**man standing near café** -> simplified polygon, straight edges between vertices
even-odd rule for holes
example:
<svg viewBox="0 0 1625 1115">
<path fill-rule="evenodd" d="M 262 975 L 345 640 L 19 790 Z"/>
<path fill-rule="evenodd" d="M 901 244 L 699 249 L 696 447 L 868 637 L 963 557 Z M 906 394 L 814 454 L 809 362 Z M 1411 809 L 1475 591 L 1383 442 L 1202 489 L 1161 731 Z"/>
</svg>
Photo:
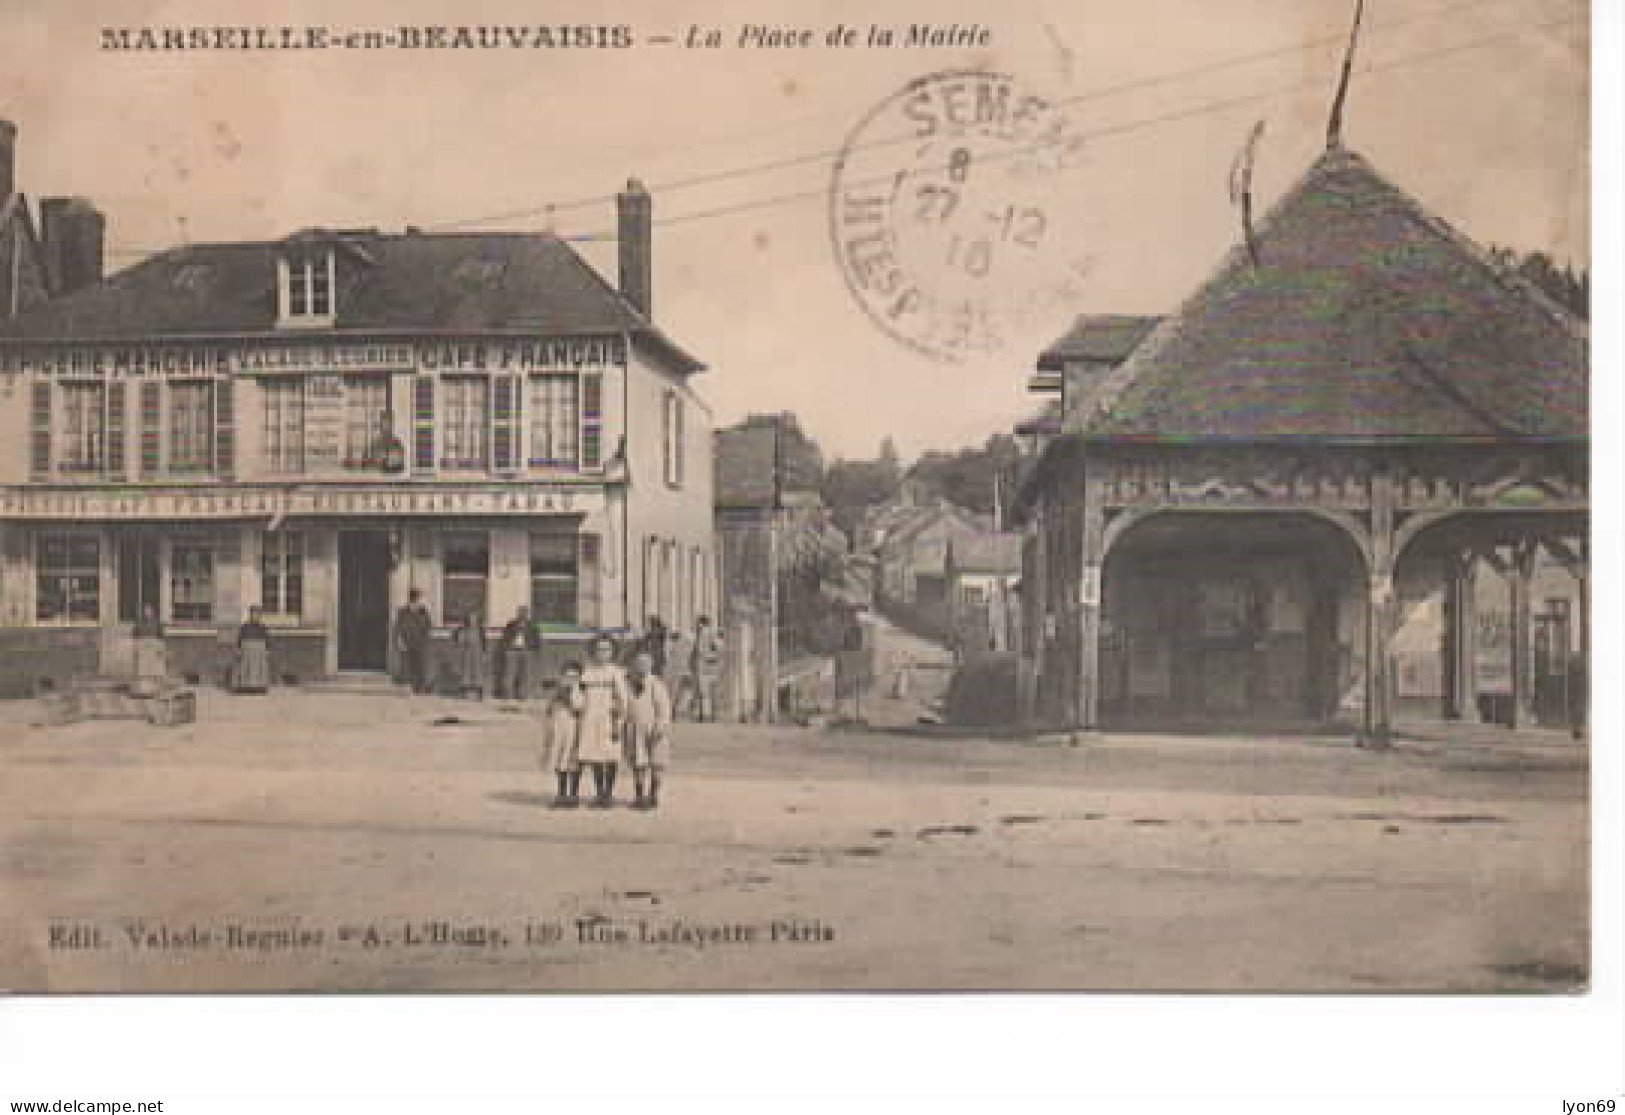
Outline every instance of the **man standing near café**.
<svg viewBox="0 0 1625 1115">
<path fill-rule="evenodd" d="M 502 695 L 510 700 L 526 700 L 530 697 L 531 678 L 541 647 L 540 634 L 530 617 L 528 607 L 520 606 L 513 617 L 505 626 L 499 639 L 499 649 L 502 666 Z"/>
<path fill-rule="evenodd" d="M 429 692 L 428 653 L 433 624 L 427 609 L 422 602 L 420 589 L 411 589 L 407 603 L 398 611 L 395 623 L 395 637 L 401 656 L 403 672 L 413 692 L 419 694 Z"/>
<path fill-rule="evenodd" d="M 697 620 L 694 646 L 691 655 L 690 673 L 693 691 L 695 719 L 702 722 L 716 720 L 718 696 L 724 665 L 724 646 L 721 632 L 713 628 L 709 617 L 701 615 Z"/>
</svg>

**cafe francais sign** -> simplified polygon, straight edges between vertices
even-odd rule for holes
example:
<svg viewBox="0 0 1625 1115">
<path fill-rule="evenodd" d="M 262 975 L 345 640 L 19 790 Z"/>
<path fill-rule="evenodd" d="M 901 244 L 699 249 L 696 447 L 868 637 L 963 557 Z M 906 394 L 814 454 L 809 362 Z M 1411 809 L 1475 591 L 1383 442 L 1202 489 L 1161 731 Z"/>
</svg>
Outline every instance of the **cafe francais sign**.
<svg viewBox="0 0 1625 1115">
<path fill-rule="evenodd" d="M 410 490 L 331 486 L 290 489 L 235 488 L 216 491 L 196 487 L 175 488 L 107 489 L 72 491 L 14 488 L 0 489 L 0 516 L 23 519 L 68 520 L 241 519 L 265 517 L 462 515 L 507 516 L 592 513 L 604 507 L 603 490 L 556 484 L 513 483 L 500 485 L 466 486 L 435 485 L 432 489 Z"/>
</svg>

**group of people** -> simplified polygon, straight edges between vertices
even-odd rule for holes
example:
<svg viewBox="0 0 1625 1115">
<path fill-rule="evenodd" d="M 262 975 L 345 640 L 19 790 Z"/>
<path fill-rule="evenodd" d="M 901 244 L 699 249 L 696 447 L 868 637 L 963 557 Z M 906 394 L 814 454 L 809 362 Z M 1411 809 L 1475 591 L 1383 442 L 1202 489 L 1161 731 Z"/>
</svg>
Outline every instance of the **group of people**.
<svg viewBox="0 0 1625 1115">
<path fill-rule="evenodd" d="M 613 807 L 618 770 L 623 763 L 631 770 L 634 781 L 633 809 L 653 810 L 659 807 L 662 782 L 670 763 L 674 714 L 671 693 L 647 650 L 635 649 L 626 668 L 617 663 L 617 643 L 605 634 L 592 639 L 588 663 L 570 662 L 563 669 L 547 705 L 542 742 L 542 765 L 557 778 L 553 808 L 577 808 L 581 803 L 581 781 L 584 770 L 592 775 L 592 795 L 587 808 L 605 809 Z"/>
<path fill-rule="evenodd" d="M 269 651 L 270 633 L 263 621 L 261 608 L 256 605 L 249 608 L 246 620 L 239 626 L 235 640 L 236 654 L 230 661 L 227 685 L 235 693 L 262 695 L 268 692 L 272 683 L 272 671 Z M 169 670 L 164 625 L 154 604 L 146 604 L 133 628 L 134 672 L 138 683 L 144 685 L 160 684 L 168 678 Z"/>
<path fill-rule="evenodd" d="M 458 696 L 484 699 L 488 689 L 495 698 L 520 701 L 533 698 L 539 683 L 542 642 L 540 632 L 527 607 L 521 605 L 495 638 L 494 655 L 481 615 L 468 613 L 452 631 L 449 670 L 454 690 Z M 623 666 L 629 670 L 638 654 L 648 657 L 648 673 L 660 679 L 675 709 L 699 721 L 715 720 L 724 665 L 723 635 L 706 616 L 698 617 L 692 637 L 668 627 L 660 617 L 652 616 L 642 634 L 630 640 Z M 404 679 L 415 693 L 428 693 L 435 689 L 430 653 L 433 623 L 419 591 L 413 590 L 395 619 L 395 640 Z"/>
</svg>

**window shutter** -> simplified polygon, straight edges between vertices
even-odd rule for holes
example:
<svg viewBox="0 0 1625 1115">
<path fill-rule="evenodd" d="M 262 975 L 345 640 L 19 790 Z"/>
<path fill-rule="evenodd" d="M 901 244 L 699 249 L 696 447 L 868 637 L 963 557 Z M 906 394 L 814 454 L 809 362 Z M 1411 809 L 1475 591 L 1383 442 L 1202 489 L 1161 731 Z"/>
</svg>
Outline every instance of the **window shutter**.
<svg viewBox="0 0 1625 1115">
<path fill-rule="evenodd" d="M 228 378 L 221 378 L 215 384 L 214 472 L 217 476 L 229 479 L 234 474 L 235 449 L 234 382 Z"/>
<path fill-rule="evenodd" d="M 51 470 L 51 416 L 53 384 L 48 380 L 33 383 L 32 388 L 31 409 L 30 473 L 36 477 L 47 477 Z"/>
<path fill-rule="evenodd" d="M 105 472 L 112 477 L 124 477 L 127 468 L 125 439 L 126 419 L 126 385 L 122 382 L 112 382 L 107 387 L 106 451 Z"/>
<path fill-rule="evenodd" d="M 577 585 L 577 621 L 579 625 L 591 628 L 601 626 L 600 540 L 598 535 L 584 532 L 578 536 L 579 547 Z"/>
<path fill-rule="evenodd" d="M 140 385 L 140 470 L 143 475 L 155 475 L 161 470 L 161 426 L 162 414 L 161 395 L 162 385 L 157 382 L 145 382 Z"/>
<path fill-rule="evenodd" d="M 603 379 L 600 373 L 587 373 L 582 376 L 581 401 L 581 468 L 591 470 L 603 468 Z"/>
<path fill-rule="evenodd" d="M 520 396 L 518 376 L 510 375 L 494 376 L 492 451 L 494 469 L 500 472 L 512 471 L 517 468 Z"/>
<path fill-rule="evenodd" d="M 684 482 L 685 464 L 684 419 L 684 402 L 681 396 L 674 392 L 672 396 L 674 417 L 673 451 L 674 457 L 674 483 L 680 487 Z"/>
<path fill-rule="evenodd" d="M 419 376 L 413 382 L 413 469 L 424 471 L 433 471 L 435 462 L 435 382 L 433 376 Z"/>
</svg>

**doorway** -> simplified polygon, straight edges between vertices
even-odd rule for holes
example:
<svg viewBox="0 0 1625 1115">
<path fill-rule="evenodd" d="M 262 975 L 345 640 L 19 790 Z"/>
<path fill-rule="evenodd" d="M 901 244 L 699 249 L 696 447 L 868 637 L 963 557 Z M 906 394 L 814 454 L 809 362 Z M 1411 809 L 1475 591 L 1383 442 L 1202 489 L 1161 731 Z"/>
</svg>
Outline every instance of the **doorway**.
<svg viewBox="0 0 1625 1115">
<path fill-rule="evenodd" d="M 338 663 L 339 670 L 383 671 L 387 666 L 390 619 L 389 608 L 390 536 L 384 531 L 369 530 L 339 532 Z"/>
<path fill-rule="evenodd" d="M 117 582 L 116 586 L 117 622 L 104 628 L 102 652 L 104 671 L 111 674 L 133 674 L 137 672 L 135 628 L 149 606 L 157 616 L 162 606 L 160 597 L 161 573 L 160 537 L 155 534 L 131 530 L 117 536 L 116 553 Z"/>
</svg>

